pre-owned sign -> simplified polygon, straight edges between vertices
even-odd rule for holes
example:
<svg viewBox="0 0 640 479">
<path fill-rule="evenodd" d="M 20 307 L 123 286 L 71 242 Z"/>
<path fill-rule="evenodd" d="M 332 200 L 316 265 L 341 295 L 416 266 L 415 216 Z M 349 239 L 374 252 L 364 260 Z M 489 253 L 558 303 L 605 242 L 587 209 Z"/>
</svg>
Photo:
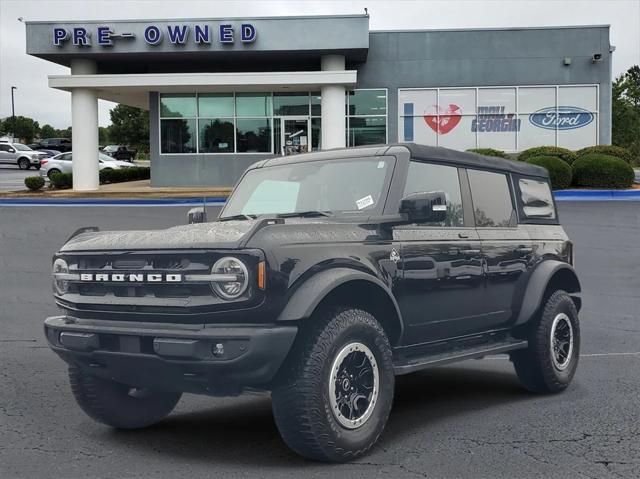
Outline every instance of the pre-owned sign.
<svg viewBox="0 0 640 479">
<path fill-rule="evenodd" d="M 234 44 L 237 38 L 243 43 L 251 43 L 255 41 L 257 36 L 256 28 L 251 23 L 243 23 L 238 27 L 231 24 L 221 24 L 214 27 L 208 24 L 187 25 L 183 24 L 169 25 L 165 28 L 152 24 L 145 26 L 143 33 L 143 40 L 148 44 L 153 46 L 161 44 L 166 38 L 171 44 L 180 45 L 190 42 L 200 45 L 210 44 L 214 41 L 224 44 Z M 136 39 L 136 34 L 129 31 L 117 32 L 109 26 L 104 25 L 96 27 L 95 32 L 83 27 L 66 28 L 62 27 L 54 27 L 52 33 L 53 45 L 61 47 L 68 42 L 79 47 L 91 47 L 94 41 L 97 46 L 107 47 L 113 46 L 116 39 Z"/>
</svg>

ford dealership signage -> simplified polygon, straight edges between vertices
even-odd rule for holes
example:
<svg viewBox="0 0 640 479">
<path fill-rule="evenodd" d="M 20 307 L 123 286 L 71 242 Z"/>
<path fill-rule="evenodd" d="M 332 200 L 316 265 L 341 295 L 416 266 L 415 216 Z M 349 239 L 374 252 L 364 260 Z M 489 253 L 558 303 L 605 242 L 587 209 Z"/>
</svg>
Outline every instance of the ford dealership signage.
<svg viewBox="0 0 640 479">
<path fill-rule="evenodd" d="M 189 42 L 198 45 L 205 45 L 217 42 L 224 44 L 233 44 L 238 40 L 242 43 L 253 43 L 258 35 L 254 24 L 244 23 L 238 26 L 230 24 L 222 24 L 214 26 L 207 24 L 188 25 L 182 24 L 167 25 L 162 27 L 154 24 L 146 25 L 143 32 L 143 41 L 150 45 L 155 46 L 167 41 L 174 45 L 183 45 Z M 62 47 L 68 42 L 78 47 L 89 47 L 96 45 L 103 47 L 113 46 L 115 41 L 121 39 L 136 39 L 136 34 L 130 31 L 116 31 L 108 25 L 96 26 L 95 31 L 89 28 L 81 27 L 66 28 L 62 27 L 53 27 L 52 34 L 52 41 L 55 46 Z"/>
<path fill-rule="evenodd" d="M 594 115 L 590 112 L 581 108 L 570 106 L 560 106 L 556 108 L 552 107 L 544 108 L 537 111 L 530 115 L 529 120 L 533 125 L 542 128 L 552 130 L 570 130 L 583 127 L 591 123 L 594 119 Z"/>
</svg>

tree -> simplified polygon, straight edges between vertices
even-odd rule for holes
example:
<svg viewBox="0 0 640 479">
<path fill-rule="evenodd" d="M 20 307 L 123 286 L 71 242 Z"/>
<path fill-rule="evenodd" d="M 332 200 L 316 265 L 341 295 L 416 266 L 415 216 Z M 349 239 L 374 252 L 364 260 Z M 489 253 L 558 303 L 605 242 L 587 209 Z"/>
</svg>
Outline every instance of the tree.
<svg viewBox="0 0 640 479">
<path fill-rule="evenodd" d="M 640 162 L 640 66 L 635 65 L 615 80 L 612 87 L 612 143 L 617 146 L 621 146 L 630 150 L 636 159 L 636 163 Z"/>
<path fill-rule="evenodd" d="M 99 130 L 99 144 L 101 145 L 105 145 L 109 144 L 110 140 L 110 127 L 99 127 L 98 132 Z"/>
<path fill-rule="evenodd" d="M 41 139 L 48 138 L 53 138 L 57 137 L 57 130 L 49 124 L 46 124 L 41 127 L 40 132 L 40 137 Z"/>
<path fill-rule="evenodd" d="M 110 111 L 110 116 L 112 124 L 109 128 L 109 138 L 111 142 L 135 147 L 139 149 L 148 150 L 149 142 L 149 116 L 147 111 L 125 105 L 120 104 Z"/>
<path fill-rule="evenodd" d="M 40 128 L 38 122 L 29 117 L 17 116 L 15 118 L 15 136 L 16 140 L 22 140 L 27 143 L 31 143 L 34 137 L 38 135 Z M 3 120 L 1 129 L 5 135 L 11 135 L 14 131 L 14 124 L 13 117 L 8 117 Z"/>
</svg>

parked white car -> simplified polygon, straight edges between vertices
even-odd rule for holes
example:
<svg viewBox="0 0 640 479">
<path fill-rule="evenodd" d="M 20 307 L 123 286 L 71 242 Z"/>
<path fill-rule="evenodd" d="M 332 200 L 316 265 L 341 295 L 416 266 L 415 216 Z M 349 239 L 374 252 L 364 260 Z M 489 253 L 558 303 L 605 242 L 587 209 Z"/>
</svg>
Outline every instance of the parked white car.
<svg viewBox="0 0 640 479">
<path fill-rule="evenodd" d="M 17 165 L 21 170 L 26 170 L 32 167 L 39 169 L 41 165 L 41 160 L 47 156 L 45 153 L 36 151 L 21 143 L 6 141 L 0 141 L 0 163 Z"/>
<path fill-rule="evenodd" d="M 72 173 L 72 152 L 65 152 L 50 158 L 41 160 L 40 176 L 50 178 L 53 173 Z M 116 160 L 109 156 L 98 152 L 99 170 L 129 168 L 135 165 L 129 162 Z"/>
</svg>

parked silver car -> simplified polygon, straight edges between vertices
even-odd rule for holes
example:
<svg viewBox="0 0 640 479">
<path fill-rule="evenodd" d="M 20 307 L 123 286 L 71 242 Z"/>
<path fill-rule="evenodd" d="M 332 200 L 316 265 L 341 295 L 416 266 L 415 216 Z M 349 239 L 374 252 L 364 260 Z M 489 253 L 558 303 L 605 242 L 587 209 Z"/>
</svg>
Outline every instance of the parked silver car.
<svg viewBox="0 0 640 479">
<path fill-rule="evenodd" d="M 12 164 L 16 165 L 21 169 L 26 170 L 32 167 L 40 170 L 41 160 L 47 156 L 46 153 L 35 151 L 23 144 L 15 142 L 2 141 L 0 144 L 0 164 Z"/>
<path fill-rule="evenodd" d="M 50 158 L 42 160 L 42 166 L 40 170 L 40 176 L 50 178 L 53 173 L 72 173 L 72 152 L 65 152 Z M 110 169 L 116 169 L 129 168 L 135 165 L 131 163 L 117 160 L 111 157 L 98 152 L 99 170 Z"/>
</svg>

